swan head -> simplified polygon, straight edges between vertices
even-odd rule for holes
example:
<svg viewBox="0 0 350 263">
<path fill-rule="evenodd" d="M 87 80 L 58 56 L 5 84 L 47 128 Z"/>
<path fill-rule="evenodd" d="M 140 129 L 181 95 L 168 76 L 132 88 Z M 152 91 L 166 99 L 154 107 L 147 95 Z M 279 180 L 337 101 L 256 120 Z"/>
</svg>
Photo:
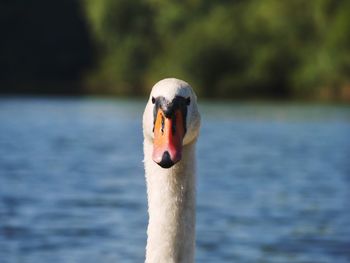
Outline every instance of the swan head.
<svg viewBox="0 0 350 263">
<path fill-rule="evenodd" d="M 143 116 L 143 128 L 145 140 L 147 140 L 153 144 L 152 160 L 164 168 L 169 168 L 181 160 L 183 146 L 190 144 L 195 141 L 199 134 L 200 120 L 197 104 L 197 98 L 193 90 L 189 84 L 181 80 L 173 78 L 168 78 L 160 81 L 154 85 L 150 94 Z"/>
</svg>

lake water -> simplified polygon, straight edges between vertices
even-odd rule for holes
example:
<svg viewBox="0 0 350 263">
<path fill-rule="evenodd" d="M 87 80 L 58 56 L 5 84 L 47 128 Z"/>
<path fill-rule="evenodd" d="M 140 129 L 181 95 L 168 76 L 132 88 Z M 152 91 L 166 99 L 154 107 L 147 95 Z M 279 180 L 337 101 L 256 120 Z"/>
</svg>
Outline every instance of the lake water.
<svg viewBox="0 0 350 263">
<path fill-rule="evenodd" d="M 199 104 L 202 114 L 202 131 L 198 142 L 197 233 L 196 262 L 283 263 L 349 263 L 350 257 L 350 107 L 294 104 L 212 103 L 203 103 Z M 88 263 L 143 262 L 146 241 L 147 209 L 143 164 L 141 118 L 145 102 L 135 101 L 81 99 L 40 99 L 2 98 L 0 102 L 0 263 L 60 263 L 81 262 Z"/>
</svg>

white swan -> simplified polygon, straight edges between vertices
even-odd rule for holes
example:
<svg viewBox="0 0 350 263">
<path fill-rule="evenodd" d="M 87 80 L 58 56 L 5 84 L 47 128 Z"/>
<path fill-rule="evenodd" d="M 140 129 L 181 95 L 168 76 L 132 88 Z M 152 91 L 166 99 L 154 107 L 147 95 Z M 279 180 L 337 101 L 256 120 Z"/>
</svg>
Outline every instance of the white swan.
<svg viewBox="0 0 350 263">
<path fill-rule="evenodd" d="M 197 107 L 197 98 L 191 87 L 186 82 L 176 79 L 164 79 L 155 84 L 152 90 L 143 115 L 144 153 L 145 173 L 147 185 L 149 221 L 147 232 L 146 263 L 189 263 L 194 261 L 195 235 L 195 144 L 199 133 L 200 117 Z"/>
</svg>

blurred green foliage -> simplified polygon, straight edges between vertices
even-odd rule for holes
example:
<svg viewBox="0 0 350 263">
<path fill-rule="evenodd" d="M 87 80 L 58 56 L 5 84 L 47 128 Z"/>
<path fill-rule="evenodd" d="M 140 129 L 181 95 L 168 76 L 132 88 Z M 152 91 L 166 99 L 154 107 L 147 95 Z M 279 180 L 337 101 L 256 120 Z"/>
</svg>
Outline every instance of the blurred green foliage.
<svg viewBox="0 0 350 263">
<path fill-rule="evenodd" d="M 268 0 L 227 1 L 191 0 L 174 1 L 170 0 L 84 0 L 84 5 L 89 22 L 99 48 L 98 63 L 86 81 L 91 92 L 98 92 L 118 94 L 145 94 L 158 79 L 173 76 L 184 79 L 191 83 L 202 96 L 213 97 L 308 97 L 339 98 L 349 96 L 350 44 L 350 2 L 346 0 L 315 0 L 311 1 L 299 0 L 288 1 Z"/>
<path fill-rule="evenodd" d="M 0 30 L 2 38 L 0 42 L 0 93 L 100 94 L 133 96 L 147 94 L 155 82 L 166 77 L 176 77 L 188 81 L 201 96 L 225 98 L 303 98 L 341 100 L 350 100 L 350 0 L 295 0 L 289 1 L 271 0 L 134 0 L 55 0 L 48 2 L 44 0 L 27 1 L 23 0 L 0 1 Z"/>
</svg>

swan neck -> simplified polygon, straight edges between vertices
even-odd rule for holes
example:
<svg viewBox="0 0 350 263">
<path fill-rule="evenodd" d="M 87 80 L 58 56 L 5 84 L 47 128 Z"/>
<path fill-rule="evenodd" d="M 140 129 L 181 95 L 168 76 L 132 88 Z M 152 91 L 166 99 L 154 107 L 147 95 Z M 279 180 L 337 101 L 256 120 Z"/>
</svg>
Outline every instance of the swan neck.
<svg viewBox="0 0 350 263">
<path fill-rule="evenodd" d="M 194 262 L 195 235 L 195 143 L 184 146 L 181 161 L 169 169 L 164 169 L 154 163 L 151 158 L 152 154 L 152 144 L 146 141 L 144 145 L 145 157 L 145 166 L 147 187 L 148 201 L 149 224 L 147 231 L 148 237 L 146 251 L 146 263 L 168 262 L 171 263 L 190 263 Z"/>
</svg>

